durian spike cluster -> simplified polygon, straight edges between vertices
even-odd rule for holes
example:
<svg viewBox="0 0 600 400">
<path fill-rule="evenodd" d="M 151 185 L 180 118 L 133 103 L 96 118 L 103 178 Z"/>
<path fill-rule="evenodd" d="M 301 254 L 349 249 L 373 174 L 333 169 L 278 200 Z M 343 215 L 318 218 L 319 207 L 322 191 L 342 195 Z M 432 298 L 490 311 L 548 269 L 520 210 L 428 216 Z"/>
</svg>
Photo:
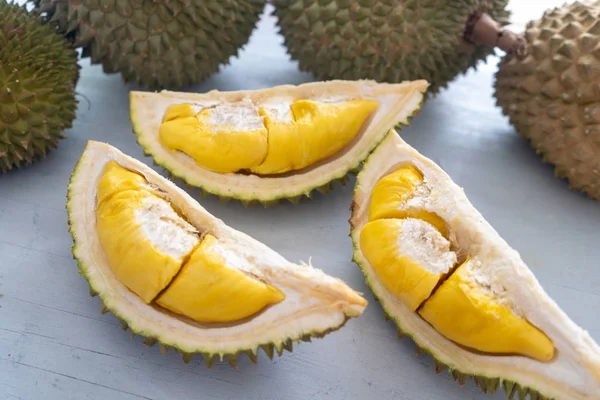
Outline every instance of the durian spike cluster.
<svg viewBox="0 0 600 400">
<path fill-rule="evenodd" d="M 311 72 L 319 79 L 373 79 L 380 82 L 400 82 L 405 80 L 426 79 L 430 84 L 428 95 L 435 94 L 460 74 L 464 73 L 491 54 L 496 46 L 507 51 L 521 52 L 520 39 L 515 35 L 502 29 L 508 22 L 507 0 L 455 0 L 441 2 L 437 0 L 364 0 L 358 1 L 336 0 L 272 0 L 275 16 L 287 50 L 293 60 L 298 60 L 300 70 Z"/>
<path fill-rule="evenodd" d="M 65 130 L 72 126 L 78 102 L 75 97 L 75 89 L 79 75 L 76 52 L 70 47 L 67 41 L 35 16 L 30 14 L 25 7 L 5 0 L 0 0 L 0 171 L 4 172 L 27 165 L 44 156 L 52 149 L 57 147 L 59 140 L 65 137 Z"/>
<path fill-rule="evenodd" d="M 92 64 L 101 64 L 105 73 L 120 73 L 124 82 L 138 84 L 149 89 L 179 88 L 203 81 L 228 62 L 248 42 L 267 0 L 240 0 L 220 1 L 216 0 L 126 1 L 103 0 L 97 1 L 33 0 L 35 7 L 33 11 L 51 24 L 71 41 L 74 47 L 82 49 L 82 57 L 89 57 Z"/>
<path fill-rule="evenodd" d="M 598 86 L 600 73 L 600 1 L 586 3 L 576 2 L 545 12 L 541 19 L 529 22 L 524 33 L 528 49 L 526 58 L 508 54 L 500 62 L 495 78 L 495 95 L 497 103 L 521 136 L 527 139 L 543 161 L 554 166 L 556 176 L 567 179 L 570 187 L 600 201 L 600 90 Z"/>
</svg>

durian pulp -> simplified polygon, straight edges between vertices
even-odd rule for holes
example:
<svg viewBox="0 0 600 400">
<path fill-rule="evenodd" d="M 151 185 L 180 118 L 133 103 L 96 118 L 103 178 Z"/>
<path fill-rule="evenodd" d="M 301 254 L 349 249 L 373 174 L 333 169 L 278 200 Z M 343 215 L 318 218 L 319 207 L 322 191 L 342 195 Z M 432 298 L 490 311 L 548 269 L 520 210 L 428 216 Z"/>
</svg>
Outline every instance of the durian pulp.
<svg viewBox="0 0 600 400">
<path fill-rule="evenodd" d="M 335 154 L 350 142 L 360 131 L 365 121 L 378 108 L 378 102 L 373 100 L 353 100 L 340 103 L 331 103 L 309 100 L 297 100 L 290 104 L 264 104 L 258 107 L 246 101 L 219 105 L 212 108 L 204 108 L 197 114 L 190 104 L 174 104 L 167 108 L 159 130 L 159 139 L 162 145 L 171 150 L 181 151 L 192 157 L 200 167 L 219 173 L 232 173 L 244 170 L 257 174 L 266 175 L 283 173 L 304 168 Z"/>
<path fill-rule="evenodd" d="M 232 322 L 255 314 L 270 304 L 281 302 L 286 297 L 278 289 L 254 277 L 259 275 L 245 259 L 239 258 L 210 234 L 201 235 L 194 227 L 176 213 L 172 206 L 153 189 L 142 176 L 123 168 L 113 160 L 105 166 L 98 184 L 97 231 L 100 243 L 117 279 L 148 304 L 154 301 L 162 307 L 201 322 Z"/>
<path fill-rule="evenodd" d="M 446 222 L 436 214 L 424 209 L 429 191 L 427 187 L 428 183 L 418 169 L 411 165 L 404 165 L 379 180 L 372 191 L 368 222 L 363 228 L 360 235 L 361 250 L 386 289 L 401 301 L 412 311 L 416 311 L 441 334 L 463 346 L 480 351 L 494 354 L 507 353 L 521 354 L 543 361 L 553 359 L 555 347 L 548 337 L 529 322 L 522 318 L 491 289 L 477 278 L 474 262 L 469 256 L 457 267 L 460 261 L 449 240 Z"/>
</svg>

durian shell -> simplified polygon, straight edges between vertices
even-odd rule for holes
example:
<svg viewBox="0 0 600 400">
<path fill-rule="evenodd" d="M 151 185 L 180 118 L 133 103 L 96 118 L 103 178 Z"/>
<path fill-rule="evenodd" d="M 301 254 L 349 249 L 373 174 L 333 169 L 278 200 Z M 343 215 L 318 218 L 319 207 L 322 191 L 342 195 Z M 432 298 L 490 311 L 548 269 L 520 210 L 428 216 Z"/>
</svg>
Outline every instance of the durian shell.
<svg viewBox="0 0 600 400">
<path fill-rule="evenodd" d="M 324 193 L 332 188 L 334 181 L 344 183 L 348 174 L 356 172 L 364 159 L 384 137 L 388 129 L 400 124 L 408 125 L 408 120 L 419 111 L 428 83 L 422 80 L 398 84 L 382 84 L 371 81 L 334 81 L 310 83 L 298 85 L 283 85 L 265 89 L 221 92 L 214 90 L 204 94 L 164 91 L 156 93 L 132 91 L 130 95 L 130 115 L 138 143 L 147 155 L 151 156 L 155 164 L 162 166 L 173 176 L 194 187 L 199 187 L 206 193 L 216 195 L 226 201 L 233 199 L 240 200 L 244 205 L 259 203 L 265 206 L 272 206 L 285 199 L 295 204 L 303 197 L 309 198 L 314 189 Z M 162 146 L 158 139 L 159 128 L 164 112 L 169 105 L 188 102 L 201 105 L 213 105 L 222 102 L 231 102 L 249 99 L 257 104 L 265 100 L 272 100 L 280 97 L 292 99 L 318 98 L 322 96 L 349 99 L 374 99 L 380 101 L 380 107 L 364 125 L 361 133 L 341 151 L 326 159 L 300 170 L 278 175 L 264 176 L 236 173 L 225 174 L 217 173 L 201 168 L 189 157 L 178 152 L 171 151 Z"/>
<path fill-rule="evenodd" d="M 240 49 L 247 44 L 265 6 L 267 0 L 196 0 L 144 1 L 84 0 L 75 2 L 66 0 L 34 0 L 37 6 L 34 10 L 72 42 L 74 47 L 82 49 L 82 57 L 90 59 L 92 64 L 100 64 L 106 74 L 120 73 L 125 83 L 135 83 L 150 90 L 182 88 L 203 81 L 218 71 L 221 66 L 229 64 L 231 57 L 237 56 Z"/>
<path fill-rule="evenodd" d="M 343 327 L 349 319 L 359 317 L 367 305 L 366 300 L 340 280 L 332 277 L 310 265 L 293 264 L 264 244 L 229 226 L 206 210 L 187 193 L 146 165 L 105 143 L 89 141 L 81 157 L 75 166 L 69 183 L 66 206 L 70 233 L 73 240 L 72 253 L 78 264 L 80 274 L 89 282 L 91 296 L 99 295 L 104 305 L 103 313 L 110 311 L 122 321 L 122 328 L 130 330 L 132 335 L 142 335 L 147 345 L 160 344 L 161 351 L 172 348 L 181 353 L 184 361 L 188 362 L 194 354 L 202 355 L 209 367 L 215 360 L 228 360 L 234 367 L 239 354 L 247 354 L 254 362 L 261 347 L 271 359 L 275 351 L 280 356 L 284 350 L 292 351 L 292 344 L 324 336 Z M 201 232 L 212 234 L 241 256 L 251 260 L 255 268 L 259 268 L 267 279 L 286 295 L 286 299 L 248 318 L 228 324 L 202 324 L 167 310 L 153 303 L 146 304 L 117 279 L 104 254 L 95 230 L 97 183 L 105 164 L 113 159 L 125 168 L 142 174 L 148 182 L 158 188 L 181 215 Z"/>
<path fill-rule="evenodd" d="M 56 34 L 52 28 L 46 25 L 35 16 L 28 13 L 25 7 L 2 1 L 0 5 L 0 103 L 0 172 L 5 172 L 28 165 L 46 156 L 52 149 L 57 148 L 59 141 L 65 137 L 65 130 L 72 127 L 78 103 L 75 97 L 75 89 L 79 76 L 79 67 L 77 63 L 77 54 L 62 36 Z"/>
<path fill-rule="evenodd" d="M 427 80 L 430 84 L 427 96 L 437 93 L 455 79 L 459 75 L 467 72 L 495 51 L 491 48 L 466 42 L 463 37 L 470 16 L 478 11 L 485 11 L 502 26 L 509 22 L 508 0 L 454 0 L 450 1 L 428 0 L 272 0 L 273 10 L 279 32 L 284 38 L 284 45 L 291 58 L 298 63 L 300 70 L 312 73 L 319 80 L 343 79 L 347 80 L 368 79 L 391 83 L 421 79 Z"/>
<path fill-rule="evenodd" d="M 600 347 L 587 332 L 573 322 L 548 295 L 516 251 L 509 246 L 468 200 L 463 190 L 438 166 L 402 140 L 392 129 L 375 151 L 368 157 L 362 170 L 358 175 L 351 208 L 350 231 L 354 249 L 353 258 L 365 276 L 366 282 L 390 319 L 397 325 L 399 336 L 409 336 L 423 353 L 429 353 L 436 361 L 436 373 L 448 367 L 455 379 L 462 383 L 471 376 L 483 390 L 495 389 L 500 386 L 505 388 L 510 398 L 517 393 L 522 399 L 529 393 L 531 398 L 540 399 L 589 400 L 600 398 Z M 410 163 L 420 170 L 433 188 L 431 202 L 424 206 L 430 211 L 434 211 L 447 222 L 451 236 L 459 250 L 478 257 L 489 268 L 486 276 L 502 283 L 508 297 L 525 316 L 554 342 L 556 354 L 554 359 L 546 363 L 515 355 L 496 356 L 470 351 L 445 338 L 417 314 L 412 312 L 383 286 L 361 251 L 360 234 L 367 221 L 372 189 L 378 180 L 406 163 Z"/>
<path fill-rule="evenodd" d="M 497 104 L 520 135 L 526 139 L 544 162 L 554 166 L 556 176 L 567 180 L 570 188 L 584 193 L 591 198 L 600 201 L 600 91 L 597 86 L 600 81 L 600 21 L 600 1 L 585 3 L 577 2 L 547 11 L 540 19 L 528 23 L 524 34 L 528 47 L 528 55 L 523 59 L 511 54 L 504 56 L 499 64 L 494 83 Z"/>
</svg>

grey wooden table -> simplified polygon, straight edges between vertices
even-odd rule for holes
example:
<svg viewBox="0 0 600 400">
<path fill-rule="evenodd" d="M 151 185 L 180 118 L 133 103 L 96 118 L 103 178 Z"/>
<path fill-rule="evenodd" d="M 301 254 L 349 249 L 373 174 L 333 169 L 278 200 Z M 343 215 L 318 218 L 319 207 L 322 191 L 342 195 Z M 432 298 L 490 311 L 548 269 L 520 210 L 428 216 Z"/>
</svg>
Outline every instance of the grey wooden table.
<svg viewBox="0 0 600 400">
<path fill-rule="evenodd" d="M 370 303 L 363 316 L 323 339 L 301 345 L 272 362 L 261 352 L 257 366 L 244 358 L 236 371 L 226 364 L 207 370 L 199 359 L 185 365 L 173 352 L 163 355 L 120 330 L 118 320 L 111 314 L 102 315 L 99 297 L 89 298 L 87 282 L 78 275 L 76 263 L 71 256 L 65 204 L 68 178 L 88 139 L 104 141 L 147 163 L 131 132 L 128 107 L 129 87 L 122 85 L 119 75 L 104 76 L 99 68 L 84 61 L 79 90 L 82 96 L 75 125 L 51 156 L 29 167 L 0 177 L 0 394 L 0 399 L 54 400 L 79 399 L 321 399 L 502 399 L 504 394 L 483 395 L 471 381 L 462 388 L 446 374 L 435 375 L 431 358 L 416 356 L 413 342 L 397 340 L 394 325 L 384 321 L 382 310 L 371 295 L 358 268 L 351 262 L 352 252 L 347 223 L 354 179 L 348 186 L 296 206 L 286 205 L 267 210 L 260 208 L 245 209 L 239 204 L 222 205 L 214 198 L 203 199 L 197 189 L 191 192 L 208 210 L 236 228 L 256 237 L 293 261 L 309 260 L 365 294 Z M 552 167 L 543 164 L 503 118 L 492 97 L 492 78 L 497 60 L 491 57 L 488 64 L 456 80 L 449 89 L 427 104 L 403 135 L 409 143 L 441 165 L 465 191 L 472 202 L 528 263 L 548 293 L 579 324 L 600 342 L 600 245 L 600 205 L 568 189 L 566 183 L 553 177 Z M 245 51 L 227 69 L 192 90 L 256 88 L 309 81 L 311 76 L 297 72 L 296 64 L 289 62 L 271 18 L 266 15 Z M 516 24 L 538 17 L 549 2 L 514 5 Z"/>
</svg>

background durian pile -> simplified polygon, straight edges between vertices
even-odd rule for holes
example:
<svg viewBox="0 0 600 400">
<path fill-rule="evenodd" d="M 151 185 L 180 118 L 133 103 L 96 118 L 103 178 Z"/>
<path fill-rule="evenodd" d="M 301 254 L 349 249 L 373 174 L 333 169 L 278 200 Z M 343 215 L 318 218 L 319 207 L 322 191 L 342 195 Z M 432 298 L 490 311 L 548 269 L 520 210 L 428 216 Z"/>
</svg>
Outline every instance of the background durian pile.
<svg viewBox="0 0 600 400">
<path fill-rule="evenodd" d="M 599 2 L 575 2 L 547 12 L 540 20 L 530 22 L 524 34 L 525 55 L 515 54 L 506 43 L 511 34 L 501 28 L 510 22 L 506 0 L 461 0 L 457 1 L 415 0 L 271 0 L 279 29 L 291 59 L 297 61 L 299 69 L 313 74 L 316 79 L 371 79 L 382 82 L 426 79 L 430 84 L 428 96 L 434 95 L 455 79 L 492 54 L 496 46 L 508 51 L 499 65 L 495 83 L 497 104 L 519 133 L 526 138 L 544 161 L 553 165 L 557 176 L 568 180 L 568 186 L 600 200 L 600 118 L 598 90 L 600 46 Z M 56 146 L 74 120 L 77 103 L 75 92 L 78 75 L 77 57 L 89 59 L 92 64 L 100 64 L 106 74 L 120 74 L 124 83 L 136 84 L 149 90 L 184 88 L 203 81 L 229 62 L 248 41 L 268 0 L 185 1 L 29 0 L 22 6 L 3 0 L 0 4 L 2 73 L 0 80 L 0 169 L 4 172 L 30 163 Z M 482 11 L 490 18 L 487 35 L 478 35 L 473 22 Z"/>
</svg>

